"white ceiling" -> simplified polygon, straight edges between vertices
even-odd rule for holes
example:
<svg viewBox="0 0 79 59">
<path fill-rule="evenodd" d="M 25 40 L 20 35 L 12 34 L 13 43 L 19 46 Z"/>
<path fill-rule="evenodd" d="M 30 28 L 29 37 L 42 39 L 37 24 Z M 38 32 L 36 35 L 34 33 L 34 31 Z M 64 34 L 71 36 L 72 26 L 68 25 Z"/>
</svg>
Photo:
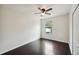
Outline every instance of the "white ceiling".
<svg viewBox="0 0 79 59">
<path fill-rule="evenodd" d="M 53 17 L 66 14 L 69 13 L 72 6 L 72 4 L 46 4 L 48 5 L 44 4 L 45 5 L 49 8 L 52 8 L 54 10 L 48 12 L 52 14 L 53 15 L 45 15 L 42 17 L 40 18 L 46 18 Z M 38 10 L 34 12 L 41 12 L 37 9 Z M 38 7 L 42 5 L 37 5 Z M 39 16 L 40 16 L 40 15 L 39 14 Z"/>
<path fill-rule="evenodd" d="M 53 15 L 49 16 L 51 15 L 46 15 L 40 18 L 46 18 L 53 17 L 66 14 L 69 13 L 72 6 L 71 4 L 53 4 L 55 5 L 51 4 L 47 6 L 50 8 L 53 8 L 53 10 L 48 13 L 51 13 Z"/>
<path fill-rule="evenodd" d="M 28 12 L 36 16 L 40 16 L 41 18 L 46 18 L 53 17 L 66 14 L 69 13 L 69 12 L 71 8 L 72 4 L 49 4 L 45 5 L 49 7 L 47 8 L 52 8 L 54 10 L 48 12 L 52 14 L 51 16 L 49 15 L 45 15 L 42 17 L 41 17 L 39 13 L 38 15 L 33 13 L 41 12 L 38 10 L 38 7 L 41 5 L 35 4 L 17 4 L 19 5 L 15 4 L 17 5 L 8 5 L 8 7 L 7 6 L 6 4 L 7 9 L 8 8 L 10 7 L 14 8 L 19 11 L 22 12 L 27 13 Z"/>
</svg>

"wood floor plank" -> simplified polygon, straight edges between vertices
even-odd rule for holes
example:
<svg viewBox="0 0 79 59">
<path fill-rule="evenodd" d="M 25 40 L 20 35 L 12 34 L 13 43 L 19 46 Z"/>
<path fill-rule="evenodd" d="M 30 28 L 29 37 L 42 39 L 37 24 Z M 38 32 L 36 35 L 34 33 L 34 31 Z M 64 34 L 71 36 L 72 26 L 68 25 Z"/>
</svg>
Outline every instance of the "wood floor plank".
<svg viewBox="0 0 79 59">
<path fill-rule="evenodd" d="M 35 41 L 28 44 L 22 46 L 10 51 L 3 54 L 1 55 L 71 55 L 70 50 L 68 43 L 65 43 L 51 40 L 41 38 L 41 39 Z"/>
</svg>

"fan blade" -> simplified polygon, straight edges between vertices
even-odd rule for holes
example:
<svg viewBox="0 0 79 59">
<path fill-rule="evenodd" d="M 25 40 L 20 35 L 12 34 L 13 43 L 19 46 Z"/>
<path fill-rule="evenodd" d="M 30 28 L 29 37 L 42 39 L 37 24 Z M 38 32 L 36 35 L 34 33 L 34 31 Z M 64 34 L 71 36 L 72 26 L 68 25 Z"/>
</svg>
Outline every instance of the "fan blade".
<svg viewBox="0 0 79 59">
<path fill-rule="evenodd" d="M 49 11 L 53 9 L 51 8 L 50 8 L 45 11 Z"/>
<path fill-rule="evenodd" d="M 41 12 L 37 13 L 33 13 L 36 14 L 41 14 Z"/>
<path fill-rule="evenodd" d="M 41 11 L 42 11 L 41 8 L 37 8 Z"/>
<path fill-rule="evenodd" d="M 50 13 L 44 13 L 50 15 L 52 14 Z"/>
</svg>

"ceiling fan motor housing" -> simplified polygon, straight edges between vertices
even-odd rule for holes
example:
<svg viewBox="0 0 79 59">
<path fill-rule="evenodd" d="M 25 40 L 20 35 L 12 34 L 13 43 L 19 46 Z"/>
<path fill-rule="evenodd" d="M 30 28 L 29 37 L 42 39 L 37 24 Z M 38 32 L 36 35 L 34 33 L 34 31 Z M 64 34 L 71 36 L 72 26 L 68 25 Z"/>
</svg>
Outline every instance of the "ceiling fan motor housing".
<svg viewBox="0 0 79 59">
<path fill-rule="evenodd" d="M 43 14 L 46 10 L 44 8 L 40 10 L 42 10 L 42 12 Z"/>
</svg>

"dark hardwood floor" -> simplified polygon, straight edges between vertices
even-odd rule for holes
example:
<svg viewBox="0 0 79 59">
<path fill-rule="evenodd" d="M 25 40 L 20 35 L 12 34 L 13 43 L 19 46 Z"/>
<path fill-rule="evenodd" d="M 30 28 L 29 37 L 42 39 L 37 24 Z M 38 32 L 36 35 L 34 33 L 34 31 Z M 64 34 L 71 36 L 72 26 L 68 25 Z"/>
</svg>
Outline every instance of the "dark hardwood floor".
<svg viewBox="0 0 79 59">
<path fill-rule="evenodd" d="M 44 39 L 41 38 L 41 39 L 34 41 L 28 44 L 24 45 L 20 47 L 10 51 L 3 54 L 1 55 L 71 55 L 69 47 L 70 46 L 66 43 L 64 43 L 56 41 Z"/>
</svg>

